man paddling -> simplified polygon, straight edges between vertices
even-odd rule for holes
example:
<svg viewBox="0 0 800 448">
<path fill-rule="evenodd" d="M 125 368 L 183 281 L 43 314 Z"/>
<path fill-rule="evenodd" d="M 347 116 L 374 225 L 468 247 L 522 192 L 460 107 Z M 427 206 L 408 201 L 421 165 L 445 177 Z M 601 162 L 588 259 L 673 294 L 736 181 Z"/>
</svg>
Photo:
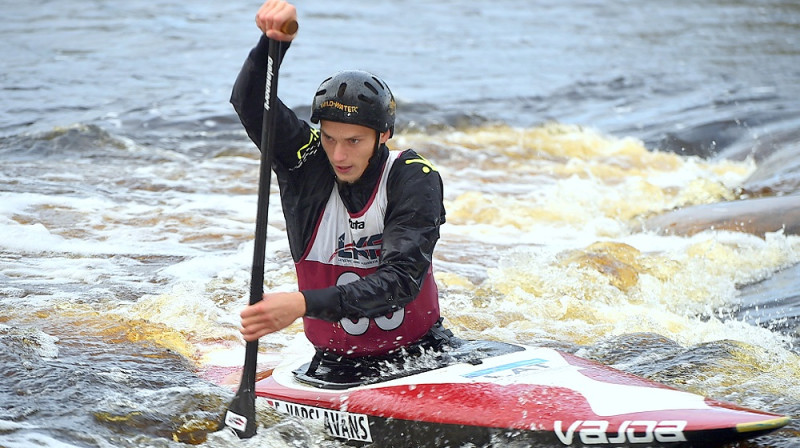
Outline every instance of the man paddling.
<svg viewBox="0 0 800 448">
<path fill-rule="evenodd" d="M 277 100 L 274 170 L 278 178 L 289 243 L 298 278 L 298 292 L 265 292 L 263 300 L 241 311 L 242 334 L 248 342 L 280 330 L 302 317 L 306 336 L 317 349 L 318 359 L 380 356 L 417 348 L 440 348 L 452 335 L 441 326 L 437 287 L 433 277 L 431 260 L 441 225 L 445 220 L 441 177 L 432 165 L 413 150 L 390 151 L 385 144 L 394 132 L 395 101 L 389 87 L 377 76 L 361 71 L 345 71 L 324 80 L 313 98 L 311 122 L 319 125 L 319 131 L 297 117 L 287 106 Z M 281 40 L 284 53 L 296 35 L 281 32 L 283 24 L 297 19 L 295 6 L 282 0 L 269 0 L 257 11 L 256 24 L 265 33 L 250 53 L 236 81 L 231 101 L 251 140 L 260 146 L 268 46 L 269 39 Z"/>
</svg>

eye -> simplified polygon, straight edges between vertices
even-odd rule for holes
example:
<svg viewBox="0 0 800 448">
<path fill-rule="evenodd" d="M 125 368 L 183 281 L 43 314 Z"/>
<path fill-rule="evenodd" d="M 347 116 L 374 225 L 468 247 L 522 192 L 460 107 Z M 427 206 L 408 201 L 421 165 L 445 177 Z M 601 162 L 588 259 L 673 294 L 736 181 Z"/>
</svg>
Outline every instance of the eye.
<svg viewBox="0 0 800 448">
<path fill-rule="evenodd" d="M 351 138 L 348 140 L 351 145 L 356 145 L 362 140 L 359 138 Z"/>
</svg>

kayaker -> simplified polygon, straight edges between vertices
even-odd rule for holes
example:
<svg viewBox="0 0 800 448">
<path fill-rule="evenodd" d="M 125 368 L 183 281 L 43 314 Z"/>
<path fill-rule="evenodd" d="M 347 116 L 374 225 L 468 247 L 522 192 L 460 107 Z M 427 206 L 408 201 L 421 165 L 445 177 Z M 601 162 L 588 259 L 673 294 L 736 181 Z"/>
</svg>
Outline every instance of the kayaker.
<svg viewBox="0 0 800 448">
<path fill-rule="evenodd" d="M 263 300 L 241 311 L 241 333 L 248 342 L 285 328 L 302 316 L 306 335 L 318 353 L 343 358 L 384 355 L 420 347 L 441 347 L 451 335 L 441 324 L 437 286 L 433 276 L 432 261 L 441 223 L 445 222 L 442 180 L 434 165 L 413 150 L 393 151 L 385 145 L 394 133 L 396 102 L 384 80 L 365 71 L 344 71 L 325 79 L 313 97 L 311 122 L 319 125 L 318 131 L 278 100 L 273 169 L 277 176 L 291 253 L 297 270 L 298 292 L 265 292 Z M 298 33 L 289 35 L 279 31 L 285 22 L 298 19 L 294 5 L 282 0 L 267 0 L 256 14 L 256 25 L 264 33 L 247 58 L 233 88 L 231 102 L 252 141 L 260 147 L 268 45 L 269 39 L 281 40 L 284 54 Z"/>
</svg>

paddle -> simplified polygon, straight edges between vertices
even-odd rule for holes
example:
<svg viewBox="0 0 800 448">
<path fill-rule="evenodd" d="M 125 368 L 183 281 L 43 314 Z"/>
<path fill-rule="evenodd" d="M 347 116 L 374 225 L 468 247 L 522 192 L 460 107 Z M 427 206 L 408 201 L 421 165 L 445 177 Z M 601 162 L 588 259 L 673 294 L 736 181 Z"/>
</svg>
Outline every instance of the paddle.
<svg viewBox="0 0 800 448">
<path fill-rule="evenodd" d="M 265 92 L 265 99 L 261 138 L 261 151 L 254 251 L 252 267 L 249 304 L 254 304 L 262 300 L 268 215 L 272 160 L 274 143 L 275 116 L 274 111 L 277 95 L 278 76 L 281 59 L 281 42 L 273 39 L 269 41 Z M 258 352 L 258 341 L 247 342 L 245 360 L 239 388 L 226 413 L 220 429 L 226 426 L 235 430 L 239 438 L 249 438 L 256 434 L 255 397 L 256 368 Z M 297 22 L 293 20 L 284 24 L 280 30 L 286 34 L 294 34 L 297 30 Z"/>
</svg>

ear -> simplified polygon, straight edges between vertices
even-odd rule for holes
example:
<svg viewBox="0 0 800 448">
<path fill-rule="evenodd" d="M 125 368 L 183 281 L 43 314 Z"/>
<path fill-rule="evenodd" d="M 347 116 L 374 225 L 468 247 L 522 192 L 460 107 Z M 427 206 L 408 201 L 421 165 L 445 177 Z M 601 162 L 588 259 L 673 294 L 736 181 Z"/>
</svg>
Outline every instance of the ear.
<svg viewBox="0 0 800 448">
<path fill-rule="evenodd" d="M 379 143 L 382 144 L 386 143 L 391 137 L 392 136 L 392 132 L 393 131 L 389 130 L 387 131 L 379 134 Z"/>
</svg>

